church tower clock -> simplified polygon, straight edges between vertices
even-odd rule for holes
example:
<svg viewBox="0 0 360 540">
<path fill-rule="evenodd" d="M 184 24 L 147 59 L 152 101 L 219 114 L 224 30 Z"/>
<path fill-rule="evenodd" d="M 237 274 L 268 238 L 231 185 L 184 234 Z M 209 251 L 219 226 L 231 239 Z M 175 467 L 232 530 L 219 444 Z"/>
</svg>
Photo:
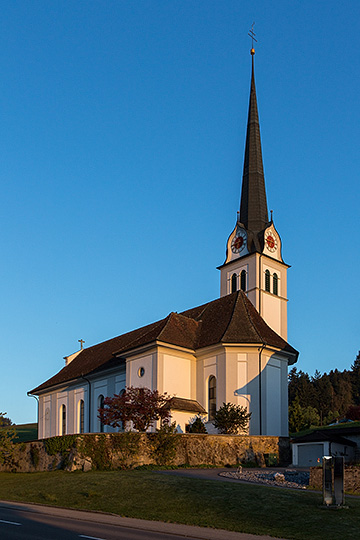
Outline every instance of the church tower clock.
<svg viewBox="0 0 360 540">
<path fill-rule="evenodd" d="M 272 215 L 269 221 L 262 157 L 260 133 L 255 84 L 254 65 L 254 59 L 255 49 L 251 48 L 252 68 L 249 106 L 240 207 L 235 227 L 228 238 L 225 262 L 219 267 L 221 274 L 220 296 L 224 296 L 240 289 L 244 291 L 268 325 L 287 341 L 287 270 L 288 266 L 283 260 L 281 252 L 281 238 L 274 225 Z"/>
</svg>

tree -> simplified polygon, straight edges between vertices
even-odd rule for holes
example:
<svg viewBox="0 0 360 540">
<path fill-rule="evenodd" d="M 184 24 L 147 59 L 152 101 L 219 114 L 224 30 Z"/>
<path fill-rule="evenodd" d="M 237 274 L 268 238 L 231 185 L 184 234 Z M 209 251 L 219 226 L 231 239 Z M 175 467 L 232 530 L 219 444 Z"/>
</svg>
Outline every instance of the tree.
<svg viewBox="0 0 360 540">
<path fill-rule="evenodd" d="M 319 426 L 320 422 L 320 416 L 316 408 L 310 406 L 303 408 L 304 428 L 304 429 L 309 428 L 312 426 Z"/>
<path fill-rule="evenodd" d="M 114 427 L 126 427 L 131 421 L 134 428 L 139 431 L 146 431 L 155 421 L 160 420 L 164 423 L 169 422 L 170 414 L 169 402 L 171 398 L 166 394 L 161 394 L 156 390 L 151 390 L 147 388 L 137 388 L 132 386 L 127 388 L 123 394 L 105 398 L 103 408 L 99 408 L 99 417 L 102 423 Z"/>
<path fill-rule="evenodd" d="M 247 428 L 251 413 L 248 413 L 246 407 L 241 407 L 243 406 L 233 404 L 229 402 L 230 403 L 225 403 L 215 412 L 213 421 L 214 427 L 218 429 L 221 434 L 236 434 L 240 431 L 244 432 Z"/>
<path fill-rule="evenodd" d="M 320 417 L 318 413 L 317 409 L 311 406 L 305 407 L 301 407 L 299 397 L 297 396 L 289 407 L 289 433 L 295 433 L 311 427 L 312 426 L 318 426 L 320 422 Z"/>
<path fill-rule="evenodd" d="M 360 419 L 360 405 L 355 405 L 357 406 L 351 406 L 346 413 L 346 418 L 350 420 L 357 421 L 359 421 Z"/>
<path fill-rule="evenodd" d="M 6 417 L 5 416 L 6 413 L 0 413 L 0 427 L 10 426 L 13 425 L 12 420 L 11 422 L 10 418 Z"/>
<path fill-rule="evenodd" d="M 351 379 L 353 391 L 353 398 L 355 405 L 360 405 L 360 351 L 359 351 L 354 362 L 351 367 Z"/>
<path fill-rule="evenodd" d="M 202 418 L 200 415 L 197 415 L 194 420 L 190 423 L 189 429 L 189 433 L 202 433 L 206 434 L 207 432 L 206 427 Z"/>
<path fill-rule="evenodd" d="M 10 421 L 10 425 L 6 422 L 5 426 L 0 428 L 0 464 L 11 465 L 13 456 L 14 448 L 13 440 L 16 438 L 16 433 L 14 428 L 10 427 L 11 423 Z M 9 420 L 5 416 L 6 413 L 0 413 L 0 425 L 4 426 L 1 422 Z"/>
<path fill-rule="evenodd" d="M 304 413 L 303 409 L 300 404 L 299 396 L 297 396 L 293 401 L 289 407 L 289 415 L 288 413 L 289 420 L 289 432 L 294 433 L 298 432 L 302 430 L 304 425 Z"/>
</svg>

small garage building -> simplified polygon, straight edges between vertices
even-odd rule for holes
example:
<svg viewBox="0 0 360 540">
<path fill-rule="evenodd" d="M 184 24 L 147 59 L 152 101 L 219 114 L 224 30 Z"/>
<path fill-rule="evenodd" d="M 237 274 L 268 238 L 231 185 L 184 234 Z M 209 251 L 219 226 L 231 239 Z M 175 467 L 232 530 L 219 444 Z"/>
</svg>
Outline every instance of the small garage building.
<svg viewBox="0 0 360 540">
<path fill-rule="evenodd" d="M 358 444 L 354 441 L 328 431 L 314 431 L 314 432 L 292 440 L 292 465 L 299 467 L 306 467 L 315 466 L 321 463 L 323 456 L 341 456 L 345 457 L 345 462 L 352 462 L 355 458 L 355 452 Z"/>
</svg>

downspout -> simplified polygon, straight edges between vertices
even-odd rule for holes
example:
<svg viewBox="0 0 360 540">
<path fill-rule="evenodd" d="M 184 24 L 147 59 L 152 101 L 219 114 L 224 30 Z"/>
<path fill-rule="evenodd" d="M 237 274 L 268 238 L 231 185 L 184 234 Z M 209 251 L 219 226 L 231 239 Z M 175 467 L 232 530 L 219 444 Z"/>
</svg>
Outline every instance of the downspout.
<svg viewBox="0 0 360 540">
<path fill-rule="evenodd" d="M 88 420 L 89 428 L 88 432 L 91 433 L 91 382 L 83 375 L 80 376 L 88 383 L 89 390 L 89 394 L 88 403 L 89 404 L 88 409 Z"/>
<path fill-rule="evenodd" d="M 29 392 L 27 392 L 27 396 L 29 397 L 33 397 L 37 402 L 37 417 L 38 433 L 38 439 L 39 437 L 39 399 L 38 397 L 34 395 Z"/>
<path fill-rule="evenodd" d="M 261 260 L 262 256 L 260 253 L 259 258 L 259 310 L 258 310 L 261 317 L 261 295 L 262 279 L 262 275 Z"/>
<path fill-rule="evenodd" d="M 261 372 L 262 374 L 261 361 L 261 356 L 262 352 L 266 346 L 266 342 L 263 342 L 262 346 L 258 349 L 259 353 L 259 434 L 262 435 L 262 379 Z"/>
</svg>

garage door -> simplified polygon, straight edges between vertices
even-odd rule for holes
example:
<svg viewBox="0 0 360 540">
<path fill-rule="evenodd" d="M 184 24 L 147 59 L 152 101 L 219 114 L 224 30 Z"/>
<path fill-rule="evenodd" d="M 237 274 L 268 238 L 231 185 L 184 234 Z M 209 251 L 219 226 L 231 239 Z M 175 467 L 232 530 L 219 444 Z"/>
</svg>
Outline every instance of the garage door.
<svg viewBox="0 0 360 540">
<path fill-rule="evenodd" d="M 313 444 L 306 444 L 298 446 L 298 466 L 305 467 L 312 466 L 316 466 L 318 463 L 318 458 L 322 459 L 324 452 L 324 443 L 315 443 Z"/>
</svg>

